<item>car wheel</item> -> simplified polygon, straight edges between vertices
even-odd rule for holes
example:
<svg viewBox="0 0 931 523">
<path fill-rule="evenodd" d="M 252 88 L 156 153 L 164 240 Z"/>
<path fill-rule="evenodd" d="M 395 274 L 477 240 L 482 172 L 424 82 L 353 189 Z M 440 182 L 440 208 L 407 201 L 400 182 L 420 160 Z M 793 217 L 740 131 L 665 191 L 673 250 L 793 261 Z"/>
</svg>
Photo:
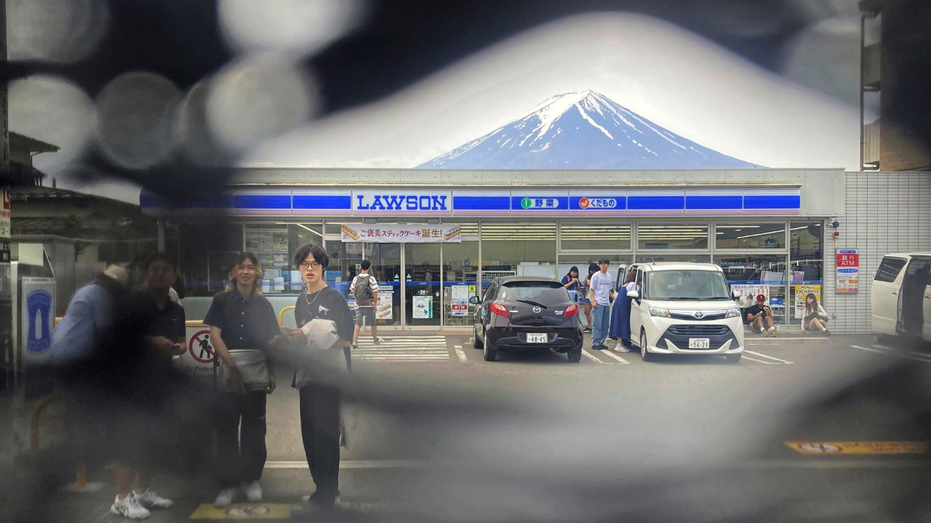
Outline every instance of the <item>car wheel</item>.
<svg viewBox="0 0 931 523">
<path fill-rule="evenodd" d="M 495 361 L 497 355 L 497 351 L 491 349 L 486 341 L 483 348 L 483 359 L 488 362 Z"/>
<path fill-rule="evenodd" d="M 740 362 L 742 355 L 743 354 L 728 354 L 730 355 L 725 355 L 726 361 L 730 363 L 736 363 Z"/>
<path fill-rule="evenodd" d="M 654 360 L 654 355 L 648 352 L 647 348 L 648 344 L 645 330 L 641 330 L 640 341 L 641 356 L 643 361 L 648 362 Z"/>
<path fill-rule="evenodd" d="M 581 361 L 582 355 L 582 347 L 577 349 L 573 349 L 568 352 L 568 361 L 573 363 L 577 363 Z"/>
<path fill-rule="evenodd" d="M 483 342 L 478 338 L 474 325 L 473 328 L 473 332 L 472 345 L 474 349 L 482 349 L 483 347 Z"/>
</svg>

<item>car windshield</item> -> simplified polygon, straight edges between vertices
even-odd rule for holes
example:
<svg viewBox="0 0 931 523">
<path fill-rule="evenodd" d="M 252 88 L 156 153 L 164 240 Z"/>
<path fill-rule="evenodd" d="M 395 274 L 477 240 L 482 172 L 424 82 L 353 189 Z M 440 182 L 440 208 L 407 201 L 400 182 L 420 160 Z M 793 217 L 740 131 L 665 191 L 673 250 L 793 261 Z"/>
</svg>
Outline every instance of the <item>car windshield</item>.
<svg viewBox="0 0 931 523">
<path fill-rule="evenodd" d="M 722 273 L 717 271 L 699 270 L 661 270 L 647 273 L 647 298 L 655 300 L 730 300 L 727 283 Z"/>
<path fill-rule="evenodd" d="M 535 281 L 516 281 L 504 283 L 499 297 L 502 301 L 522 303 L 544 307 L 564 304 L 570 300 L 567 290 L 559 282 Z"/>
</svg>

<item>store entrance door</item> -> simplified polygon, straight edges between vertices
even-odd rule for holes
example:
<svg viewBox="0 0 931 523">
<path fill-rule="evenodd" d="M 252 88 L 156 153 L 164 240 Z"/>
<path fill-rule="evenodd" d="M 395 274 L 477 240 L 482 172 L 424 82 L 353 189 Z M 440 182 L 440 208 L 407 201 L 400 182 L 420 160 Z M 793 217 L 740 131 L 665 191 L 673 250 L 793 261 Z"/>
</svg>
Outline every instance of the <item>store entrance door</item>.
<svg viewBox="0 0 931 523">
<path fill-rule="evenodd" d="M 364 257 L 373 263 L 370 272 L 379 284 L 378 302 L 376 306 L 376 315 L 379 329 L 384 328 L 388 330 L 399 330 L 403 328 L 402 301 L 403 283 L 404 273 L 402 269 L 402 244 L 386 243 L 365 243 L 364 248 Z"/>
</svg>

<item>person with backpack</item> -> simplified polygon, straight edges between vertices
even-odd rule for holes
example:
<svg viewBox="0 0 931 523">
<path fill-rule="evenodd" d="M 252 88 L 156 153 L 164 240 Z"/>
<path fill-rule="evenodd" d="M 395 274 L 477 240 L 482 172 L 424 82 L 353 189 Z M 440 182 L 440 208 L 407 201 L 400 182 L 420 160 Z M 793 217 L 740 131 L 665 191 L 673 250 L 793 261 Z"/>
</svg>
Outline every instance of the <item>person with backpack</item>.
<svg viewBox="0 0 931 523">
<path fill-rule="evenodd" d="M 377 322 L 375 313 L 378 295 L 378 284 L 376 280 L 369 272 L 371 265 L 371 261 L 366 259 L 361 262 L 361 273 L 354 278 L 350 288 L 351 293 L 355 296 L 355 325 L 352 342 L 352 348 L 358 348 L 358 339 L 362 326 L 367 322 L 371 327 L 372 331 L 373 343 L 377 344 L 381 341 L 377 336 Z"/>
</svg>

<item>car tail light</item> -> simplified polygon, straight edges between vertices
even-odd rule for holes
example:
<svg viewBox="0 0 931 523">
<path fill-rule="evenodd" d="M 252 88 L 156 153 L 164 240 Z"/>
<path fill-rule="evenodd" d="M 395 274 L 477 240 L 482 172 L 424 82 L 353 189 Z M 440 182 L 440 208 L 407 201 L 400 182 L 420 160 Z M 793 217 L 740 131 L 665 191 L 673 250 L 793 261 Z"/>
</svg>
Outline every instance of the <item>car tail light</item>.
<svg viewBox="0 0 931 523">
<path fill-rule="evenodd" d="M 578 314 L 578 306 L 574 304 L 568 307 L 565 311 L 563 316 L 566 317 L 570 317 Z"/>
<path fill-rule="evenodd" d="M 506 307 L 498 303 L 491 303 L 490 308 L 491 312 L 500 316 L 509 317 L 509 312 Z"/>
</svg>

